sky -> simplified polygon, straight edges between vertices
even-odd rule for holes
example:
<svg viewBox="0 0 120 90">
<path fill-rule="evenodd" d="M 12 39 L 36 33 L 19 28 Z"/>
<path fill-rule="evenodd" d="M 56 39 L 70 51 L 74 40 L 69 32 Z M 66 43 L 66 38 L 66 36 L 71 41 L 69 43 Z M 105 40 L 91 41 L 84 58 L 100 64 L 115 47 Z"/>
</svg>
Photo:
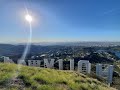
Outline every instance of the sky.
<svg viewBox="0 0 120 90">
<path fill-rule="evenodd" d="M 29 27 L 28 22 L 25 21 L 26 8 L 27 8 L 29 13 L 33 16 L 32 28 L 33 34 L 32 38 L 32 42 L 63 42 L 84 41 L 120 41 L 120 0 L 0 0 L 0 43 L 18 43 L 27 42 L 29 35 Z"/>
</svg>

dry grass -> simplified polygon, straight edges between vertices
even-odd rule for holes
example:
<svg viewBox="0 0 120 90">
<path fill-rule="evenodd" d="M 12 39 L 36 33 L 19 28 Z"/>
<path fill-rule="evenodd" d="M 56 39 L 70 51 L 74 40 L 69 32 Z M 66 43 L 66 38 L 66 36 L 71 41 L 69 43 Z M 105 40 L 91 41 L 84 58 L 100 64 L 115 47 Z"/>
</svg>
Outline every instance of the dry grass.
<svg viewBox="0 0 120 90">
<path fill-rule="evenodd" d="M 77 72 L 67 71 L 57 70 L 51 69 L 39 68 L 24 66 L 22 66 L 21 70 L 18 74 L 18 78 L 22 79 L 25 85 L 25 90 L 114 90 L 106 85 L 96 80 L 97 79 L 89 78 L 88 76 L 81 74 L 75 73 Z M 18 65 L 12 64 L 6 64 L 0 63 L 0 85 L 7 90 L 7 87 L 5 87 L 7 80 L 13 77 L 15 77 L 16 74 L 14 73 L 18 71 L 17 66 Z M 12 90 L 17 90 L 18 87 L 8 87 Z"/>
</svg>

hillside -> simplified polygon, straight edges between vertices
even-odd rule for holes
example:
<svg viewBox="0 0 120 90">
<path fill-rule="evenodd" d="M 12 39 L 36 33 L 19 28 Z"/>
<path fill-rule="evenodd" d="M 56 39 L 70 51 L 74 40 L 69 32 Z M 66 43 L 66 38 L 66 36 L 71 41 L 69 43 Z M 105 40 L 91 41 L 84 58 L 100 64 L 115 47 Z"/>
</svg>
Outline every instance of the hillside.
<svg viewBox="0 0 120 90">
<path fill-rule="evenodd" d="M 74 55 L 74 59 L 76 63 L 81 59 L 82 60 L 88 60 L 92 63 L 112 63 L 117 60 L 119 60 L 119 58 L 115 55 L 116 51 L 112 53 L 109 51 L 106 50 L 113 50 L 111 49 L 116 47 L 108 47 L 110 48 L 104 47 L 89 47 L 73 46 L 62 46 L 58 45 L 54 46 L 55 45 L 51 46 L 47 46 L 35 45 L 31 45 L 30 51 L 29 52 L 27 56 L 27 59 L 31 59 L 32 55 L 34 59 L 41 59 L 43 54 L 44 54 L 48 57 L 55 58 L 59 58 L 57 57 L 68 60 L 68 57 L 73 57 Z M 4 44 L 0 44 L 0 57 L 3 56 L 7 56 L 11 58 L 15 62 L 17 62 L 18 59 L 21 58 L 22 55 L 24 51 L 25 47 L 25 45 L 18 45 Z M 117 52 L 117 55 L 119 55 L 119 52 Z M 105 52 L 101 52 L 101 50 L 103 51 Z M 40 56 L 38 57 L 35 56 Z M 102 53 L 99 53 L 100 52 Z"/>
<path fill-rule="evenodd" d="M 16 76 L 15 72 L 18 72 L 18 76 L 17 78 L 21 79 L 24 83 L 25 90 L 116 90 L 112 88 L 111 88 L 104 84 L 96 80 L 97 79 L 90 78 L 87 76 L 82 74 L 76 73 L 78 72 L 66 71 L 50 69 L 40 68 L 24 66 L 21 66 L 21 71 L 19 72 L 17 68 L 18 65 L 14 64 L 10 64 L 0 63 L 0 89 L 3 90 L 8 90 L 9 87 L 9 90 L 19 90 L 18 88 L 20 88 L 20 85 L 14 86 L 10 86 L 8 83 L 9 79 L 11 79 Z M 24 90 L 22 89 L 24 88 L 20 89 L 20 90 Z"/>
<path fill-rule="evenodd" d="M 116 75 L 117 76 L 113 77 L 113 82 L 112 86 L 118 88 L 116 89 L 120 90 L 120 62 L 118 62 L 114 63 L 115 66 L 114 67 L 115 73 L 116 71 Z"/>
</svg>

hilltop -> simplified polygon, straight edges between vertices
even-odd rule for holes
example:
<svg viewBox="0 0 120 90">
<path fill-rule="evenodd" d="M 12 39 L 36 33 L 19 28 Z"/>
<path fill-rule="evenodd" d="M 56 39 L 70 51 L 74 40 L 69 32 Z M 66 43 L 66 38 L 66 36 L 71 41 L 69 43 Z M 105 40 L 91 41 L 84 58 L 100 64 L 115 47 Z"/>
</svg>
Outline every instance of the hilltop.
<svg viewBox="0 0 120 90">
<path fill-rule="evenodd" d="M 16 76 L 15 72 L 18 72 L 18 74 L 17 78 L 22 80 L 23 81 L 25 86 L 24 85 L 25 90 L 116 90 L 114 89 L 109 87 L 103 83 L 99 81 L 96 79 L 94 79 L 80 73 L 78 73 L 74 71 L 69 71 L 57 70 L 44 68 L 24 66 L 21 65 L 21 69 L 19 73 L 18 69 L 18 65 L 14 64 L 0 63 L 0 89 L 4 90 L 8 90 L 8 87 L 11 90 L 18 90 L 19 86 L 9 86 L 8 81 Z"/>
</svg>

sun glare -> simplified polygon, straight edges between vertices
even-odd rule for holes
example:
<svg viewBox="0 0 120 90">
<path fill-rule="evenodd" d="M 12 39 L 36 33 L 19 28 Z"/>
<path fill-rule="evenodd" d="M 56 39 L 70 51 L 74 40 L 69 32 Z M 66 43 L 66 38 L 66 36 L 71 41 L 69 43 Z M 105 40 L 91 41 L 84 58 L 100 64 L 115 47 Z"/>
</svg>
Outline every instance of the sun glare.
<svg viewBox="0 0 120 90">
<path fill-rule="evenodd" d="M 25 16 L 25 18 L 29 23 L 32 22 L 32 16 L 28 14 Z"/>
</svg>

